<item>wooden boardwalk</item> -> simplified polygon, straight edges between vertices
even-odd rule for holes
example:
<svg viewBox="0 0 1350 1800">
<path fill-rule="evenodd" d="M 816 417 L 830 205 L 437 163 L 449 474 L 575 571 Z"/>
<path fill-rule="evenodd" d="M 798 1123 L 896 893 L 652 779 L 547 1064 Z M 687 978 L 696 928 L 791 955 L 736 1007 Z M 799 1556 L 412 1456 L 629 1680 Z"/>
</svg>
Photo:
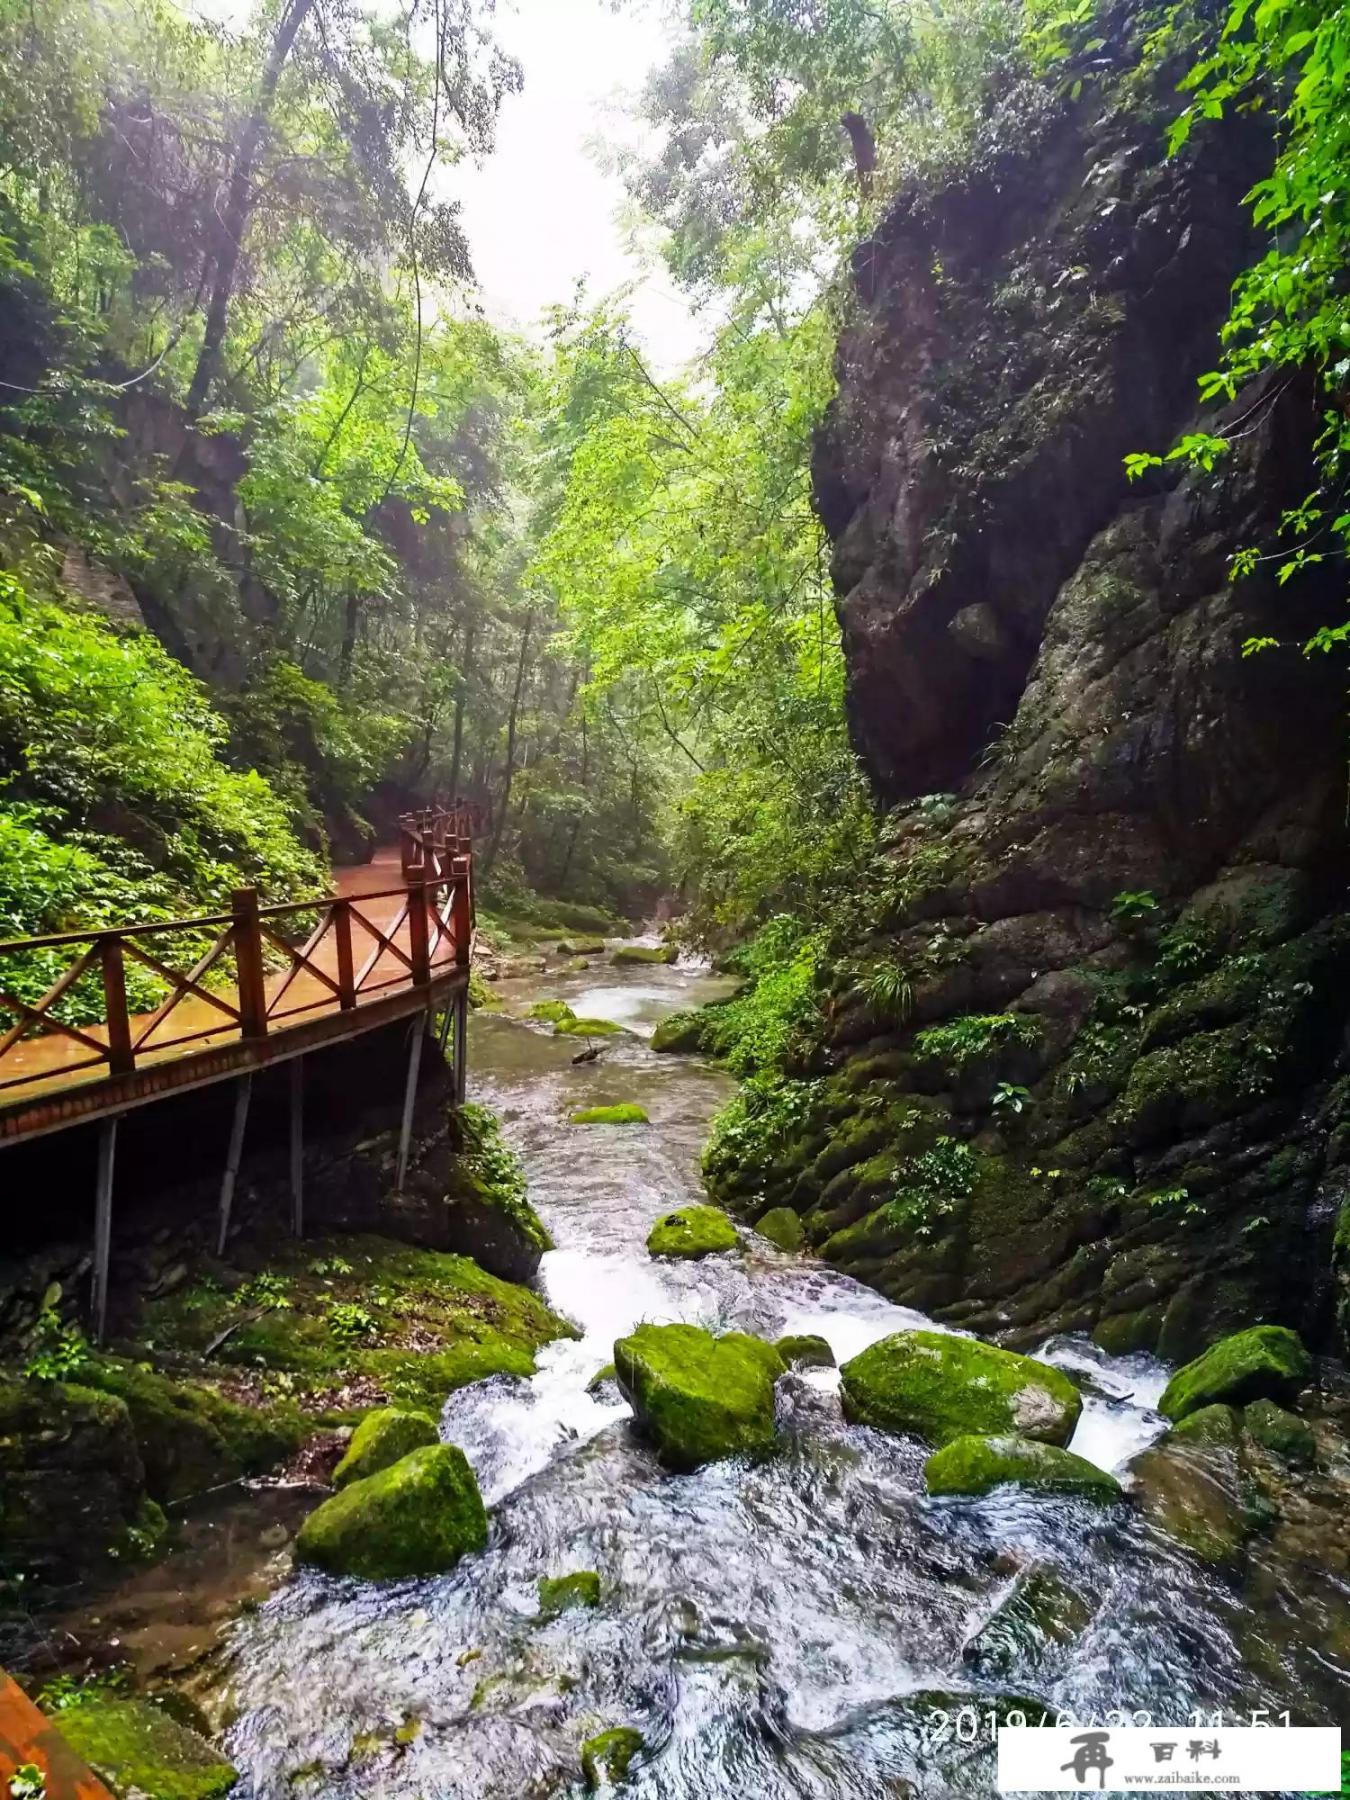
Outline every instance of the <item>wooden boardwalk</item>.
<svg viewBox="0 0 1350 1800">
<path fill-rule="evenodd" d="M 6 1673 L 0 1669 L 0 1783 L 4 1794 L 8 1796 L 10 1779 L 21 1766 L 34 1765 L 44 1774 L 46 1800 L 113 1800 L 108 1790 L 65 1741 L 56 1725 L 49 1721 Z"/>
<path fill-rule="evenodd" d="M 116 1123 L 123 1113 L 189 1089 L 233 1079 L 237 1098 L 221 1186 L 219 1241 L 223 1247 L 244 1140 L 253 1074 L 281 1061 L 291 1066 L 291 1178 L 296 1232 L 302 1228 L 302 1058 L 404 1018 L 443 1013 L 445 1035 L 454 1026 L 455 1093 L 464 1099 L 466 1014 L 473 920 L 470 809 L 458 807 L 404 817 L 398 846 L 364 867 L 342 871 L 333 894 L 262 905 L 254 889 L 238 890 L 228 913 L 87 929 L 0 942 L 0 1196 L 4 1146 L 99 1120 L 93 1309 L 96 1330 L 104 1327 Z M 411 1044 L 397 1182 L 402 1186 L 424 1031 L 414 1031 Z"/>
</svg>

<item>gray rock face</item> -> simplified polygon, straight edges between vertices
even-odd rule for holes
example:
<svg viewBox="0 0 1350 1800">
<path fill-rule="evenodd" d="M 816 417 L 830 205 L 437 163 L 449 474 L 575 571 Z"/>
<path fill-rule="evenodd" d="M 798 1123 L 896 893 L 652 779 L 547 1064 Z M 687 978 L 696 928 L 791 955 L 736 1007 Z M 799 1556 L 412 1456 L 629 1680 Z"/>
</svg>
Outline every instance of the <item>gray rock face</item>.
<svg viewBox="0 0 1350 1800">
<path fill-rule="evenodd" d="M 817 1039 L 801 1062 L 817 1079 L 796 1140 L 725 1153 L 710 1171 L 715 1197 L 746 1212 L 790 1204 L 826 1259 L 947 1321 L 1023 1344 L 1055 1328 L 1093 1331 L 1110 1348 L 1156 1348 L 1180 1361 L 1257 1319 L 1297 1326 L 1312 1345 L 1332 1337 L 1331 1242 L 1346 1155 L 1340 1057 L 1350 945 L 1342 913 L 1345 763 L 1342 674 L 1297 649 L 1343 602 L 1323 569 L 1278 587 L 1270 574 L 1230 583 L 1229 559 L 1244 544 L 1270 545 L 1281 511 L 1307 491 L 1317 407 L 1298 383 L 1249 391 L 1223 414 L 1198 410 L 1195 378 L 1212 365 L 1231 280 L 1253 248 L 1242 200 L 1265 151 L 1250 121 L 1201 133 L 1183 159 L 1162 154 L 1175 96 L 1169 70 L 1150 95 L 1104 89 L 989 147 L 959 186 L 907 190 L 854 260 L 858 299 L 838 352 L 839 392 L 815 451 L 816 502 L 831 536 L 854 742 L 884 800 L 896 899 L 883 933 L 839 954 Z M 1122 456 L 1233 427 L 1221 479 L 1168 466 L 1131 485 Z M 919 1034 L 1010 1011 L 1032 1025 L 964 1054 L 924 1046 Z M 877 1015 L 862 977 L 878 960 L 904 967 L 911 995 L 903 1020 Z M 824 1152 L 841 1141 L 858 1154 L 825 1170 Z M 1291 647 L 1243 656 L 1257 636 Z"/>
</svg>

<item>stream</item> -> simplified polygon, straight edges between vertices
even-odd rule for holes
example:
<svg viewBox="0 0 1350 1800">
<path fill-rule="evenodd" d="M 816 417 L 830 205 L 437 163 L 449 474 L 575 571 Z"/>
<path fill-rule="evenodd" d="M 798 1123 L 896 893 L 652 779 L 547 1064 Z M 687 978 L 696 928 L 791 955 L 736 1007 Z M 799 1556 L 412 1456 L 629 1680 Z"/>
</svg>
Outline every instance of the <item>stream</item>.
<svg viewBox="0 0 1350 1800">
<path fill-rule="evenodd" d="M 1243 1723 L 1252 1708 L 1290 1709 L 1295 1723 L 1336 1722 L 1345 1677 L 1308 1649 L 1299 1613 L 1329 1599 L 1268 1583 L 1258 1596 L 1199 1566 L 1130 1511 L 1001 1491 L 981 1501 L 931 1501 L 922 1492 L 923 1446 L 843 1423 L 835 1370 L 794 1371 L 778 1382 L 781 1452 L 760 1467 L 725 1462 L 683 1477 L 662 1473 L 612 1382 L 587 1392 L 618 1338 L 640 1320 L 679 1320 L 764 1334 L 819 1332 L 842 1361 L 881 1335 L 930 1322 L 810 1259 L 785 1256 L 746 1232 L 741 1252 L 673 1265 L 648 1258 L 643 1239 L 657 1214 L 700 1196 L 696 1162 L 711 1117 L 733 1090 L 729 1077 L 695 1059 L 653 1056 L 645 1041 L 658 1018 L 726 990 L 699 969 L 655 967 L 521 978 L 500 985 L 513 1010 L 545 994 L 629 1027 L 595 1065 L 572 1066 L 577 1044 L 504 1016 L 474 1015 L 470 1045 L 471 1095 L 499 1110 L 557 1246 L 541 1265 L 544 1292 L 583 1334 L 544 1349 L 532 1380 L 498 1377 L 452 1395 L 442 1435 L 464 1447 L 494 1514 L 490 1546 L 442 1578 L 375 1587 L 301 1571 L 233 1630 L 228 1667 L 236 1720 L 227 1739 L 246 1800 L 291 1795 L 498 1800 L 583 1793 L 578 1745 L 607 1726 L 636 1725 L 646 1743 L 623 1788 L 637 1800 L 993 1796 L 991 1708 L 1035 1702 L 1079 1720 L 1186 1722 L 1193 1710 Z M 1149 1357 L 1108 1358 L 1083 1340 L 1054 1340 L 1038 1353 L 1075 1374 L 1087 1401 L 1072 1448 L 1120 1472 L 1163 1428 L 1154 1408 L 1167 1372 Z M 540 1623 L 536 1581 L 582 1568 L 600 1572 L 602 1604 Z M 648 1107 L 650 1127 L 569 1127 L 571 1107 L 625 1100 Z"/>
</svg>

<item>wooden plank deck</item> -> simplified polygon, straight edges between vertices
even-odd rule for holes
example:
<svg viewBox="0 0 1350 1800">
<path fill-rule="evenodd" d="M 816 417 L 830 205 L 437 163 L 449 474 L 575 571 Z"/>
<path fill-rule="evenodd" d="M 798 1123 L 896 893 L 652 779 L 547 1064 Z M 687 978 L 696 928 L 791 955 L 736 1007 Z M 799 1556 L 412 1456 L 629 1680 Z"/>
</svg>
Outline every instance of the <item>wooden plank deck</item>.
<svg viewBox="0 0 1350 1800">
<path fill-rule="evenodd" d="M 46 1800 L 114 1800 L 107 1789 L 65 1741 L 56 1725 L 47 1719 L 10 1676 L 0 1669 L 0 1792 L 8 1795 L 10 1779 L 18 1768 L 31 1763 L 42 1770 L 46 1779 Z"/>
</svg>

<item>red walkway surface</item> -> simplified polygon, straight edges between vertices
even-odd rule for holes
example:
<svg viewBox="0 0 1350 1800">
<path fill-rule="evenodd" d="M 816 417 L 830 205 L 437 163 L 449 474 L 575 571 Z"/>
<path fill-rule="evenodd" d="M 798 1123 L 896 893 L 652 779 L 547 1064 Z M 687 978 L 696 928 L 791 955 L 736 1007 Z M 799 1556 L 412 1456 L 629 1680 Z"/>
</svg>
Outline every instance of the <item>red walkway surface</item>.
<svg viewBox="0 0 1350 1800">
<path fill-rule="evenodd" d="M 0 1793 L 8 1796 L 10 1777 L 24 1764 L 36 1765 L 45 1775 L 47 1800 L 113 1800 L 108 1790 L 63 1739 L 57 1727 L 48 1720 L 8 1675 L 0 1670 Z"/>
</svg>

